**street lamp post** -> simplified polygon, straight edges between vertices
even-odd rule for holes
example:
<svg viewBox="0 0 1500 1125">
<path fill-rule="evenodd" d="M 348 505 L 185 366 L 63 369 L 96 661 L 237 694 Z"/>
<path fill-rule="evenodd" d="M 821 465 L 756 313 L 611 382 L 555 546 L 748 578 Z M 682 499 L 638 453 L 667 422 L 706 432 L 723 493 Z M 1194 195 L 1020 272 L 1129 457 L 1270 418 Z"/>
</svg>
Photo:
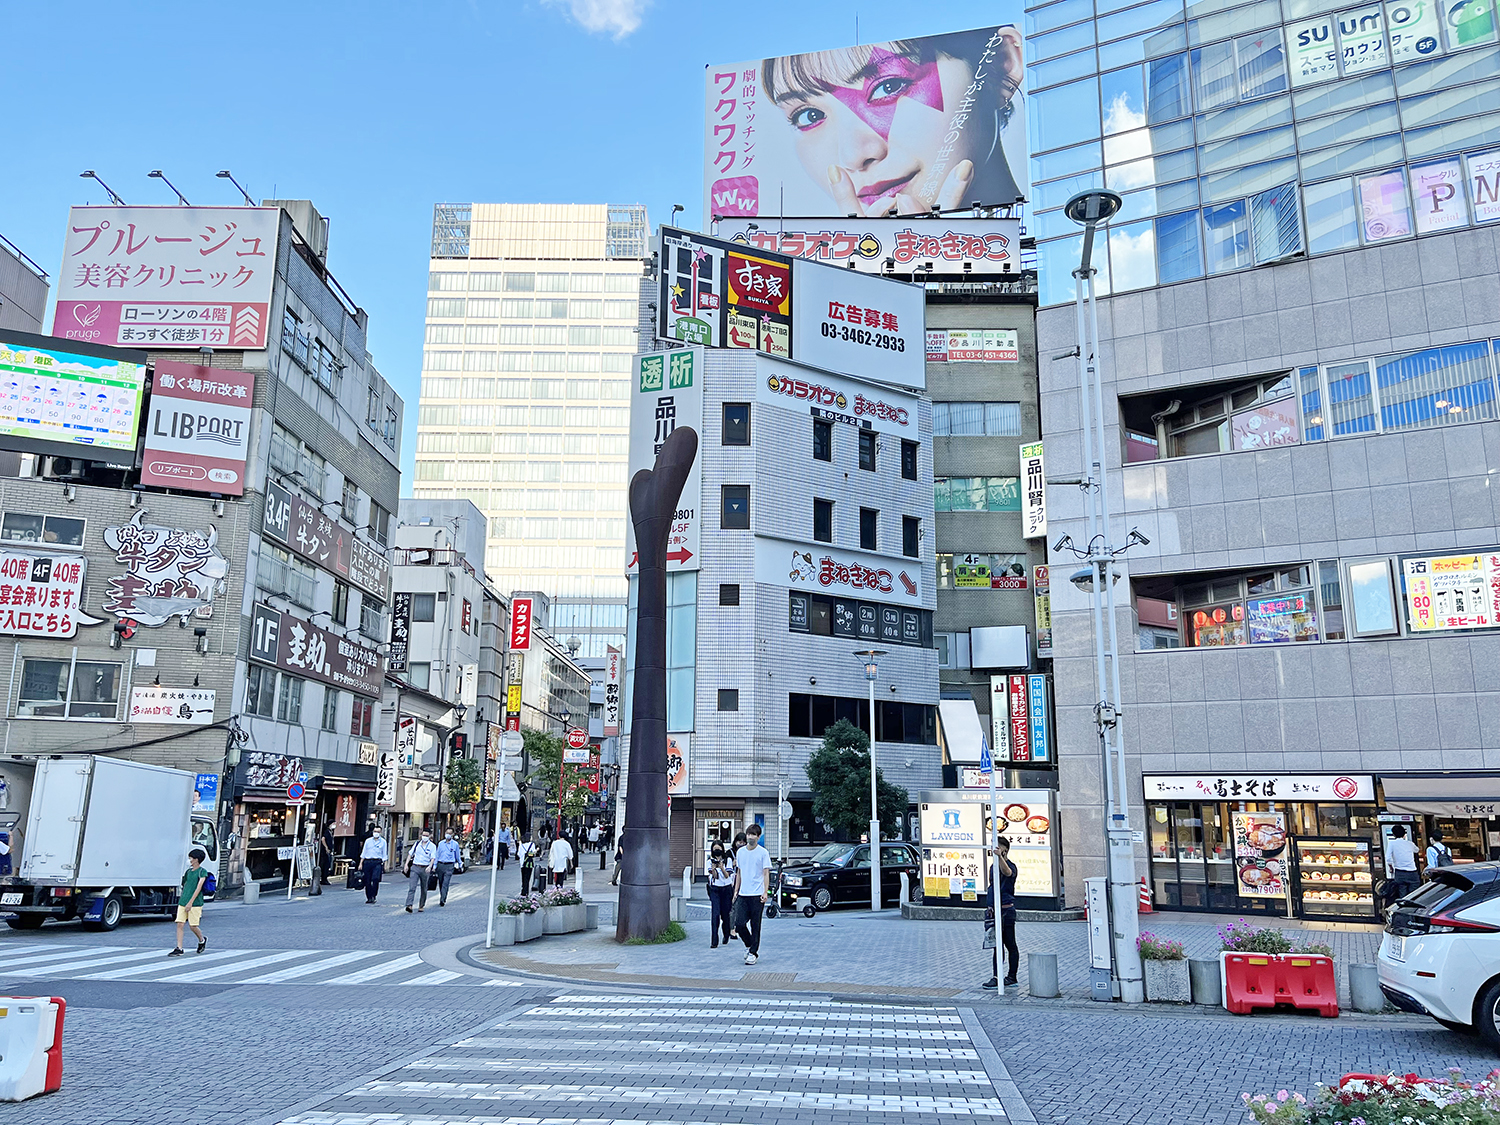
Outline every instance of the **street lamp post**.
<svg viewBox="0 0 1500 1125">
<path fill-rule="evenodd" d="M 869 835 L 871 874 L 871 910 L 878 913 L 882 907 L 880 845 L 880 826 L 878 810 L 878 792 L 875 750 L 876 723 L 875 716 L 875 684 L 878 674 L 878 658 L 886 654 L 884 650 L 871 649 L 857 652 L 853 654 L 862 660 L 869 693 L 870 779 L 871 801 L 871 813 Z"/>
<path fill-rule="evenodd" d="M 566 760 L 566 751 L 564 751 L 559 768 L 559 783 L 557 789 L 557 813 L 554 838 L 561 836 L 561 819 L 563 800 L 563 783 Z M 557 715 L 561 723 L 565 745 L 571 719 L 571 711 L 565 704 Z"/>
<path fill-rule="evenodd" d="M 1097 227 L 1117 214 L 1124 202 L 1117 193 L 1095 188 L 1074 196 L 1065 206 L 1065 215 L 1085 228 L 1079 269 L 1073 271 L 1084 455 L 1087 476 L 1085 480 L 1087 552 L 1072 551 L 1089 565 L 1086 571 L 1075 577 L 1075 583 L 1091 593 L 1095 640 L 1096 702 L 1095 713 L 1106 791 L 1106 842 L 1114 973 L 1122 1002 L 1144 1002 L 1143 968 L 1137 945 L 1139 929 L 1138 903 L 1123 734 L 1120 724 L 1120 689 L 1116 611 L 1113 588 L 1117 555 L 1145 538 L 1133 530 L 1124 547 L 1113 547 L 1105 461 L 1106 439 L 1102 381 L 1098 366 L 1098 325 L 1094 268 L 1091 259 Z M 1066 536 L 1055 549 L 1072 548 Z"/>
</svg>

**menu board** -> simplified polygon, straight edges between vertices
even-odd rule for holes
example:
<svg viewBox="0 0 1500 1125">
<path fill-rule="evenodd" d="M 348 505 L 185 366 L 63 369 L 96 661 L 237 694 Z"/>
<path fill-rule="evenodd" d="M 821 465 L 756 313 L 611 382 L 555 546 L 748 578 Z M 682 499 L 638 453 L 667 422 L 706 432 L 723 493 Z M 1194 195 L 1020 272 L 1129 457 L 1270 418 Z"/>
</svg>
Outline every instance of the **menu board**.
<svg viewBox="0 0 1500 1125">
<path fill-rule="evenodd" d="M 138 362 L 111 356 L 92 355 L 33 345 L 25 334 L 0 335 L 0 438 L 22 439 L 86 447 L 97 460 L 122 461 L 120 456 L 109 457 L 102 451 L 119 451 L 128 455 L 123 461 L 133 461 L 146 372 L 143 354 Z"/>
<path fill-rule="evenodd" d="M 1284 813 L 1233 812 L 1232 819 L 1234 833 L 1235 871 L 1238 894 L 1245 897 L 1285 898 L 1287 891 L 1287 828 Z"/>
<path fill-rule="evenodd" d="M 1402 561 L 1408 624 L 1412 631 L 1435 631 L 1494 627 L 1500 624 L 1500 551 L 1424 557 L 1406 557 Z"/>
</svg>

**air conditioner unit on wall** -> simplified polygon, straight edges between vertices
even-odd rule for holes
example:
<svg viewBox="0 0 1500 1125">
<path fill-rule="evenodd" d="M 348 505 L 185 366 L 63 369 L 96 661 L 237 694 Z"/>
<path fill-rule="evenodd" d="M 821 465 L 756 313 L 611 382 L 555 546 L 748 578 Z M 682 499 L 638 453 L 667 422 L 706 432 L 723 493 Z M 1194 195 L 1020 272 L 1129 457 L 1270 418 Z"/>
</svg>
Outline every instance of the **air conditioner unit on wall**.
<svg viewBox="0 0 1500 1125">
<path fill-rule="evenodd" d="M 61 480 L 83 480 L 86 474 L 87 462 L 75 457 L 49 456 L 42 459 L 40 476 L 46 479 Z"/>
</svg>

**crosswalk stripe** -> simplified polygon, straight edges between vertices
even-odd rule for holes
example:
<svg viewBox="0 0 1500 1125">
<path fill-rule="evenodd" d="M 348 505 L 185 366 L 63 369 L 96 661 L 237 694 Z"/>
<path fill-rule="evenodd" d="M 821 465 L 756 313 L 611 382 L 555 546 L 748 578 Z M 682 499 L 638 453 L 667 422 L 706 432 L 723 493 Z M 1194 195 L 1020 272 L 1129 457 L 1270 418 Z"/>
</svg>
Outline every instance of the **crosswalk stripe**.
<svg viewBox="0 0 1500 1125">
<path fill-rule="evenodd" d="M 627 1043 L 631 1051 L 687 1055 L 703 1054 L 722 1055 L 725 1049 L 720 1040 L 696 1044 L 667 1040 L 627 1040 L 619 1039 L 549 1038 L 540 1046 L 535 1037 L 481 1037 L 467 1038 L 454 1045 L 461 1048 L 491 1048 L 499 1050 L 550 1052 L 577 1049 L 593 1052 L 611 1050 Z M 924 1047 L 891 1047 L 867 1044 L 827 1045 L 808 1043 L 776 1043 L 765 1048 L 781 1058 L 795 1055 L 824 1058 L 840 1058 L 855 1054 L 862 1060 L 926 1060 L 932 1057 L 933 1049 Z M 977 1061 L 979 1057 L 976 1051 L 961 1046 L 943 1049 L 944 1061 Z"/>
<path fill-rule="evenodd" d="M 72 946 L 63 948 L 53 947 L 45 951 L 38 950 L 6 960 L 6 968 L 32 964 L 43 961 L 61 961 L 84 956 L 126 952 L 138 947 L 117 947 L 105 946 L 89 948 Z"/>
<path fill-rule="evenodd" d="M 903 1016 L 860 1008 L 855 1010 L 829 1010 L 799 1014 L 798 1018 L 807 1020 L 867 1023 L 899 1023 Z M 541 1007 L 532 1009 L 524 1015 L 571 1016 L 616 1016 L 627 1017 L 638 1014 L 661 1015 L 659 1011 L 643 1011 L 619 1005 L 603 1005 L 595 1007 Z M 718 1018 L 723 1014 L 719 1010 L 691 1007 L 673 1008 L 672 1014 L 677 1017 L 697 1017 Z M 933 1012 L 922 1016 L 923 1023 L 962 1025 L 961 1016 Z M 736 1011 L 744 1013 L 744 1019 L 752 1019 L 756 1010 L 748 1007 Z M 773 1006 L 763 1006 L 758 1010 L 768 1014 L 776 1011 Z"/>
<path fill-rule="evenodd" d="M 406 981 L 392 982 L 393 986 L 420 985 L 434 985 L 441 984 L 459 977 L 464 974 L 448 970 L 438 970 Z"/>
<path fill-rule="evenodd" d="M 322 982 L 326 984 L 363 984 L 423 963 L 420 954 L 412 954 L 400 958 L 393 962 L 382 963 Z"/>
<path fill-rule="evenodd" d="M 275 963 L 306 955 L 308 951 L 300 950 L 293 950 L 274 953 L 246 961 L 234 961 L 214 966 L 208 969 L 191 971 L 177 975 L 156 978 L 155 983 L 195 982 L 248 970 L 267 964 Z"/>
<path fill-rule="evenodd" d="M 380 951 L 358 950 L 338 954 L 305 964 L 293 966 L 274 972 L 236 982 L 243 984 L 264 984 L 279 983 L 311 975 L 316 972 L 373 956 L 378 956 Z"/>
<path fill-rule="evenodd" d="M 28 972 L 38 975 L 44 975 L 123 962 L 144 960 L 150 958 L 161 958 L 164 954 L 160 948 L 147 949 L 128 953 L 116 953 L 100 957 L 93 956 L 80 960 L 58 963 L 48 962 L 37 965 L 33 968 L 28 966 L 22 968 L 23 974 Z"/>
<path fill-rule="evenodd" d="M 481 987 L 522 987 L 524 982 L 501 979 L 492 979 L 482 983 Z"/>
<path fill-rule="evenodd" d="M 986 1085 L 989 1078 L 983 1069 L 970 1070 L 812 1066 L 785 1066 L 772 1061 L 719 1068 L 704 1066 L 696 1062 L 684 1062 L 675 1066 L 657 1061 L 633 1064 L 612 1060 L 594 1062 L 568 1061 L 567 1074 L 644 1075 L 656 1080 L 664 1078 L 787 1079 L 792 1078 L 824 1081 L 899 1084 Z M 558 1069 L 552 1061 L 531 1056 L 517 1055 L 506 1057 L 436 1055 L 409 1063 L 406 1070 L 426 1070 L 499 1071 L 516 1077 L 531 1072 L 546 1075 L 548 1082 L 557 1082 Z"/>
<path fill-rule="evenodd" d="M 134 965 L 81 975 L 76 979 L 95 980 L 104 980 L 119 979 L 134 974 L 145 973 L 174 972 L 180 968 L 175 959 L 167 962 L 166 954 L 162 954 L 162 963 L 154 966 Z M 200 965 L 206 962 L 244 955 L 245 950 L 224 950 L 194 956 L 194 966 Z"/>
<path fill-rule="evenodd" d="M 612 1022 L 580 1020 L 527 1020 L 520 1018 L 512 1026 L 516 1029 L 541 1033 L 559 1030 L 618 1031 L 627 1035 L 632 1032 L 653 1031 L 677 1032 L 683 1034 L 720 1034 L 723 1026 L 716 1024 L 688 1024 L 650 1021 Z M 804 1029 L 825 1038 L 917 1039 L 948 1041 L 968 1040 L 967 1032 L 961 1029 L 949 1030 L 931 1030 L 893 1027 L 879 1028 L 820 1027 Z M 780 1026 L 763 1021 L 757 1028 L 758 1035 L 768 1038 L 801 1033 L 803 1029 L 794 1024 Z"/>
<path fill-rule="evenodd" d="M 724 1007 L 733 1008 L 736 1012 L 757 1008 L 781 1011 L 803 1009 L 857 1011 L 868 1010 L 868 1005 L 818 1000 L 787 1000 L 715 995 L 691 995 L 663 997 L 627 994 L 601 994 L 597 996 L 585 995 L 561 995 L 554 998 L 553 1004 L 621 1005 L 628 1007 L 670 1007 L 675 1012 L 681 1005 Z M 895 1013 L 954 1013 L 957 1009 L 951 1006 L 923 1005 L 882 1005 L 880 1011 Z"/>
</svg>

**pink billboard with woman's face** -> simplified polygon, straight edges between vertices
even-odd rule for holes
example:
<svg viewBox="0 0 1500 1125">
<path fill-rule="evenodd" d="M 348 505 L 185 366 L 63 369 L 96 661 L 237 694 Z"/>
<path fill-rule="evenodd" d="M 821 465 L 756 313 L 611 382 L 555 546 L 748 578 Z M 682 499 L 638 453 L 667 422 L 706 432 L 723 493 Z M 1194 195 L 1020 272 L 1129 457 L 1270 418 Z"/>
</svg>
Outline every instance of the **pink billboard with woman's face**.
<svg viewBox="0 0 1500 1125">
<path fill-rule="evenodd" d="M 775 215 L 806 217 L 883 217 L 982 205 L 1012 204 L 1027 196 L 1027 139 L 1021 92 L 1023 73 L 1020 30 L 1010 25 L 707 67 L 706 71 L 705 136 L 705 220 Z"/>
</svg>

